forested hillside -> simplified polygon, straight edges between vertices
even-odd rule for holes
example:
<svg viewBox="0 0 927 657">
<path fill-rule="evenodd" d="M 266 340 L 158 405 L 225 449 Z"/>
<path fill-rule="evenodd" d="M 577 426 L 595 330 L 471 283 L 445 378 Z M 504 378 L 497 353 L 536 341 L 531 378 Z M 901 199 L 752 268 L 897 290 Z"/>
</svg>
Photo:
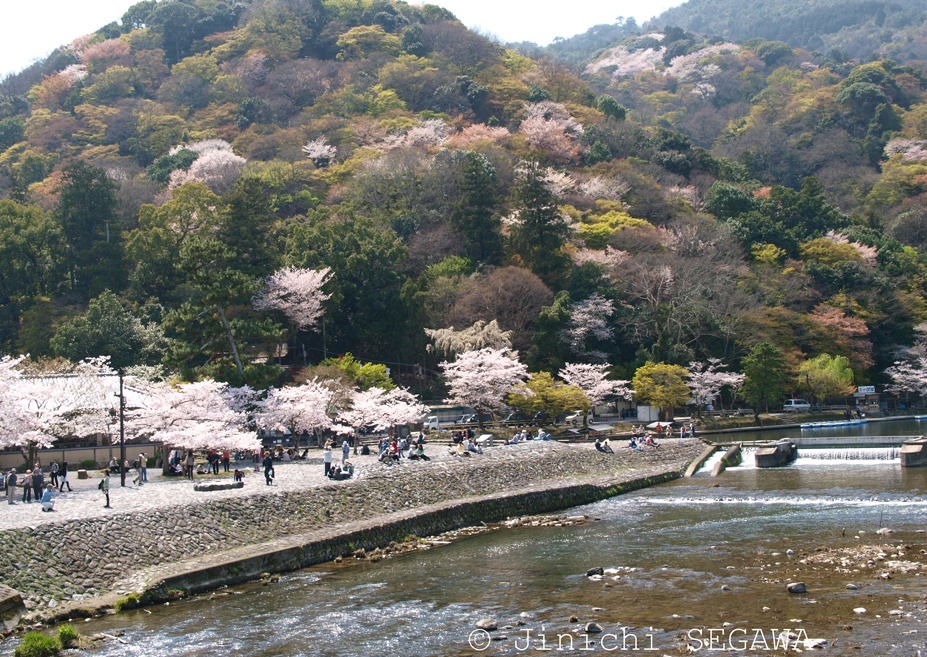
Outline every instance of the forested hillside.
<svg viewBox="0 0 927 657">
<path fill-rule="evenodd" d="M 843 56 L 865 61 L 874 57 L 890 57 L 901 60 L 927 59 L 927 7 L 920 0 L 810 0 L 798 3 L 763 0 L 746 3 L 738 0 L 690 0 L 680 6 L 668 10 L 646 25 L 645 29 L 661 30 L 666 26 L 676 26 L 690 31 L 740 42 L 756 39 L 783 41 L 793 46 L 823 53 L 839 53 Z"/>
<path fill-rule="evenodd" d="M 780 351 L 794 392 L 807 382 L 808 363 L 843 357 L 858 384 L 879 381 L 925 319 L 927 260 L 927 69 L 922 61 L 815 53 L 758 31 L 741 45 L 714 37 L 726 23 L 723 3 L 707 6 L 716 27 L 638 32 L 632 22 L 580 72 L 555 59 L 527 57 L 468 30 L 443 8 L 378 0 L 146 0 L 131 7 L 122 20 L 61 48 L 47 60 L 0 83 L 0 352 L 75 358 L 108 353 L 117 365 L 163 364 L 190 380 L 207 377 L 262 386 L 285 379 L 287 368 L 350 352 L 360 360 L 390 364 L 395 376 L 425 388 L 445 355 L 425 331 L 496 321 L 532 371 L 556 372 L 567 362 L 611 363 L 614 376 L 628 379 L 645 362 L 678 364 L 718 358 L 734 369 L 764 341 Z M 252 300 L 266 277 L 286 267 L 330 269 L 321 323 L 309 330 Z"/>
</svg>

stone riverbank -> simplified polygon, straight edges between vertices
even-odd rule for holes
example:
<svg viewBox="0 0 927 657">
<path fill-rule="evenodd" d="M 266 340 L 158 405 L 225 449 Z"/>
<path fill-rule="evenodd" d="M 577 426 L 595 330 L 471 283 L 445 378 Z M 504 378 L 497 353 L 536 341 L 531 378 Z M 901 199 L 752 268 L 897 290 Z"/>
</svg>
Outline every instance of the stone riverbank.
<svg viewBox="0 0 927 657">
<path fill-rule="evenodd" d="M 317 465 L 281 464 L 277 478 L 290 478 L 289 485 L 267 487 L 253 474 L 244 490 L 190 494 L 191 485 L 175 489 L 175 504 L 154 493 L 147 496 L 158 504 L 121 514 L 101 510 L 85 518 L 53 520 L 44 513 L 40 523 L 1 531 L 0 575 L 5 583 L 21 593 L 28 611 L 25 621 L 61 619 L 97 613 L 128 593 L 138 594 L 144 602 L 156 602 L 184 592 L 193 592 L 253 579 L 265 572 L 282 572 L 326 561 L 361 550 L 372 550 L 411 535 L 424 536 L 509 517 L 556 511 L 678 477 L 703 446 L 700 441 L 678 439 L 641 452 L 620 447 L 614 455 L 598 453 L 589 445 L 567 445 L 553 442 L 494 447 L 470 458 L 437 455 L 431 462 L 384 466 L 371 459 L 361 466 L 362 477 L 335 483 L 316 475 Z M 145 493 L 158 482 L 142 487 Z"/>
</svg>

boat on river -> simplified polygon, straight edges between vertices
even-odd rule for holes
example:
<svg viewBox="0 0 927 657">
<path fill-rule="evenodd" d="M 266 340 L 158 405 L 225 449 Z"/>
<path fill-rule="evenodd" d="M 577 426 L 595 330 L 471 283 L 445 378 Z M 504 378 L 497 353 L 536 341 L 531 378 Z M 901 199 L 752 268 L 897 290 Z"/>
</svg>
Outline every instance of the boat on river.
<svg viewBox="0 0 927 657">
<path fill-rule="evenodd" d="M 869 422 L 869 420 L 864 418 L 863 419 L 815 422 L 807 423 L 802 423 L 799 427 L 803 430 L 809 430 L 826 428 L 843 427 L 856 426 L 865 424 Z"/>
<path fill-rule="evenodd" d="M 756 467 L 763 468 L 779 467 L 790 464 L 798 457 L 798 450 L 795 444 L 791 439 L 784 438 L 776 441 L 760 444 L 754 454 Z"/>
</svg>

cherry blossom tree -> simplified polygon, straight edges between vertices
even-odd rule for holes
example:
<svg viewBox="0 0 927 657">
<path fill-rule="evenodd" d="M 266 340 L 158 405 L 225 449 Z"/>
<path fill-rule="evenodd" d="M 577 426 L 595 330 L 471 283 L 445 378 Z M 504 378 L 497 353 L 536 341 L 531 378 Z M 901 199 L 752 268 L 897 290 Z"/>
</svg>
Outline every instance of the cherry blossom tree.
<svg viewBox="0 0 927 657">
<path fill-rule="evenodd" d="M 566 363 L 558 374 L 563 381 L 582 390 L 589 399 L 593 406 L 599 405 L 613 398 L 622 398 L 629 401 L 633 399 L 634 390 L 628 387 L 629 382 L 625 380 L 612 380 L 607 378 L 608 370 L 612 365 L 606 363 L 594 364 Z M 584 415 L 584 425 L 587 420 Z"/>
<path fill-rule="evenodd" d="M 245 408 L 253 401 L 254 391 L 247 387 L 237 388 L 212 380 L 184 384 L 174 387 L 164 384 L 152 384 L 147 390 L 147 399 L 139 408 L 131 409 L 127 416 L 127 426 L 134 435 L 144 435 L 167 446 L 188 449 L 223 449 L 249 451 L 261 449 L 261 444 L 255 432 L 246 430 L 248 418 Z"/>
<path fill-rule="evenodd" d="M 586 299 L 572 304 L 569 322 L 561 337 L 575 354 L 582 356 L 594 361 L 604 361 L 607 356 L 604 351 L 588 348 L 588 343 L 591 338 L 602 342 L 610 340 L 614 334 L 614 328 L 607 323 L 615 312 L 614 303 L 597 292 Z"/>
<path fill-rule="evenodd" d="M 259 427 L 266 430 L 288 430 L 295 439 L 295 448 L 299 448 L 299 436 L 304 433 L 331 428 L 332 422 L 333 403 L 335 392 L 331 387 L 312 379 L 296 386 L 269 389 L 265 398 L 255 404 L 254 420 Z"/>
<path fill-rule="evenodd" d="M 633 399 L 634 391 L 628 387 L 629 381 L 608 379 L 608 369 L 612 366 L 608 363 L 594 364 L 566 363 L 558 374 L 563 381 L 584 391 L 593 405 L 599 405 L 613 398 Z"/>
<path fill-rule="evenodd" d="M 560 163 L 570 162 L 577 157 L 579 150 L 575 140 L 583 134 L 583 127 L 570 114 L 564 105 L 550 101 L 526 104 L 526 117 L 519 126 L 519 130 L 533 147 L 543 151 L 550 156 L 553 161 Z"/>
<path fill-rule="evenodd" d="M 188 182 L 197 181 L 206 184 L 213 192 L 220 194 L 231 189 L 242 173 L 246 160 L 233 152 L 230 144 L 220 139 L 212 139 L 175 147 L 169 152 L 172 156 L 182 149 L 193 151 L 199 155 L 187 170 L 177 169 L 171 173 L 168 189 L 174 189 Z"/>
<path fill-rule="evenodd" d="M 112 422 L 110 391 L 102 382 L 101 377 L 115 374 L 109 369 L 106 358 L 89 359 L 73 365 L 65 361 L 59 362 L 53 372 L 29 372 L 27 356 L 5 357 L 0 361 L 0 449 L 19 449 L 28 464 L 36 462 L 39 450 L 52 446 L 57 439 L 65 435 L 84 435 L 111 432 L 107 424 Z"/>
<path fill-rule="evenodd" d="M 337 149 L 332 145 L 328 144 L 324 136 L 308 141 L 302 148 L 308 159 L 312 160 L 316 167 L 322 168 L 328 166 L 337 153 Z"/>
<path fill-rule="evenodd" d="M 479 428 L 483 429 L 483 413 L 505 409 L 504 399 L 513 387 L 527 379 L 528 373 L 526 366 L 519 362 L 517 353 L 506 349 L 483 348 L 478 350 L 464 352 L 458 355 L 455 362 L 440 362 L 449 390 L 449 394 L 445 401 L 451 404 L 472 407 L 478 414 Z"/>
<path fill-rule="evenodd" d="M 886 390 L 890 391 L 900 391 L 913 392 L 923 396 L 927 395 L 927 356 L 922 355 L 908 360 L 900 360 L 885 370 L 885 374 L 891 379 L 892 383 Z"/>
<path fill-rule="evenodd" d="M 313 326 L 322 313 L 322 304 L 331 297 L 322 291 L 323 285 L 328 281 L 331 270 L 327 267 L 319 270 L 305 269 L 294 267 L 284 267 L 268 277 L 251 302 L 256 310 L 280 310 L 300 329 L 307 329 Z"/>
<path fill-rule="evenodd" d="M 721 389 L 726 386 L 736 391 L 742 386 L 746 376 L 745 374 L 720 371 L 727 367 L 720 359 L 710 358 L 705 362 L 691 362 L 688 367 L 687 383 L 699 414 L 703 405 L 713 403 L 720 393 Z"/>
<path fill-rule="evenodd" d="M 428 408 L 406 389 L 398 387 L 387 391 L 378 387 L 372 387 L 366 390 L 358 390 L 353 396 L 350 409 L 343 411 L 338 415 L 338 419 L 354 428 L 356 434 L 364 427 L 370 426 L 376 431 L 382 431 L 398 424 L 405 424 L 416 421 L 428 412 Z"/>
</svg>

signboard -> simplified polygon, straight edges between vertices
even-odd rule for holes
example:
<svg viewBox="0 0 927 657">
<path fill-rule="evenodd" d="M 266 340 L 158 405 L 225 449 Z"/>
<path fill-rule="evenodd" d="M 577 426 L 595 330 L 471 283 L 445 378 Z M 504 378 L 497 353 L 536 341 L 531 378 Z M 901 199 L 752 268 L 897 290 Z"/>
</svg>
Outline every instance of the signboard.
<svg viewBox="0 0 927 657">
<path fill-rule="evenodd" d="M 857 391 L 860 394 L 876 394 L 875 386 L 858 386 Z"/>
</svg>

